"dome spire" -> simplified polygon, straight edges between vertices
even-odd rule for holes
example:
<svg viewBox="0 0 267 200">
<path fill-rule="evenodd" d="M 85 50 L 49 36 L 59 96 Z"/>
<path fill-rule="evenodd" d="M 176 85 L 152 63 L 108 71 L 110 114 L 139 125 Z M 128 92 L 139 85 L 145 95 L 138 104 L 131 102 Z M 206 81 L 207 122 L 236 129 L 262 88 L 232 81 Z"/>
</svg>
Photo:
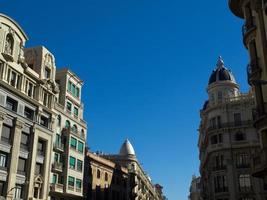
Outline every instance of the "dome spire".
<svg viewBox="0 0 267 200">
<path fill-rule="evenodd" d="M 221 56 L 219 56 L 217 62 L 217 68 L 225 67 L 224 66 L 224 62 Z"/>
<path fill-rule="evenodd" d="M 127 138 L 123 144 L 122 144 L 119 154 L 123 156 L 128 156 L 130 155 L 135 156 L 135 152 L 133 147 L 128 139 Z"/>
</svg>

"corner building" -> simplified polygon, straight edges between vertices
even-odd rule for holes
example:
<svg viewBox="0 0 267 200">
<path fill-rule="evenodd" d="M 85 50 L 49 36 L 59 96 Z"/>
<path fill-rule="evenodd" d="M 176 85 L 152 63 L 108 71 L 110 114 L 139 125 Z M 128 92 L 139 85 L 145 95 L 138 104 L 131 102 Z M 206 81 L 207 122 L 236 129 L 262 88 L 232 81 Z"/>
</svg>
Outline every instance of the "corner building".
<svg viewBox="0 0 267 200">
<path fill-rule="evenodd" d="M 239 88 L 231 71 L 225 67 L 224 63 L 221 57 L 217 60 L 217 65 L 210 76 L 207 90 L 209 98 L 204 104 L 203 109 L 200 111 L 201 121 L 199 129 L 199 139 L 198 144 L 199 148 L 200 168 L 201 179 L 200 183 L 202 188 L 201 195 L 203 199 L 208 200 L 265 200 L 267 196 L 267 184 L 260 179 L 251 176 L 251 158 L 260 151 L 260 144 L 258 135 L 256 130 L 253 126 L 253 120 L 254 118 L 253 111 L 255 107 L 254 98 L 252 92 L 241 94 Z"/>
<path fill-rule="evenodd" d="M 256 105 L 255 110 L 255 114 L 254 125 L 259 133 L 261 144 L 261 152 L 254 157 L 253 166 L 253 176 L 262 178 L 267 179 L 267 0 L 229 0 L 229 6 L 232 12 L 238 17 L 244 19 L 244 24 L 242 28 L 243 41 L 244 45 L 248 51 L 250 59 L 247 68 L 248 83 L 253 87 L 255 93 Z"/>
<path fill-rule="evenodd" d="M 0 197 L 8 199 L 81 199 L 83 187 L 82 179 L 83 175 L 84 149 L 86 137 L 86 124 L 83 120 L 83 106 L 81 102 L 81 91 L 82 83 L 76 75 L 66 69 L 56 70 L 54 55 L 49 50 L 42 46 L 32 48 L 24 49 L 25 42 L 29 39 L 19 25 L 13 20 L 4 14 L 0 14 Z"/>
</svg>

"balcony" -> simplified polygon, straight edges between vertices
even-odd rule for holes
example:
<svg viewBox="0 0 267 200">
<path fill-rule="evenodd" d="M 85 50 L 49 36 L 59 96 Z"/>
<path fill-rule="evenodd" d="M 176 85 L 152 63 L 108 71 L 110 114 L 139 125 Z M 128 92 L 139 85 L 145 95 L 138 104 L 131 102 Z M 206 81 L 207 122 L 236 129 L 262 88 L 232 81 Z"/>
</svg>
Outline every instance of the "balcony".
<svg viewBox="0 0 267 200">
<path fill-rule="evenodd" d="M 62 193 L 63 191 L 63 184 L 58 183 L 55 183 L 51 184 L 50 188 L 51 186 L 51 191 L 55 192 L 59 192 Z"/>
<path fill-rule="evenodd" d="M 57 171 L 62 172 L 63 164 L 59 162 L 54 162 L 52 165 L 52 169 L 55 171 Z"/>
<path fill-rule="evenodd" d="M 250 126 L 254 123 L 253 122 L 252 120 L 249 120 L 245 121 L 232 122 L 226 123 L 222 123 L 219 125 L 212 126 L 208 127 L 207 132 L 209 132 L 220 129 L 229 128 L 237 128 Z"/>
<path fill-rule="evenodd" d="M 252 158 L 252 167 L 251 165 L 252 171 L 252 176 L 257 177 L 262 177 L 266 175 L 267 175 L 267 148 L 266 148 L 264 149 L 263 149 L 256 155 Z"/>
<path fill-rule="evenodd" d="M 64 152 L 64 145 L 61 143 L 56 142 L 53 144 L 54 150 L 56 150 L 62 152 Z"/>
</svg>

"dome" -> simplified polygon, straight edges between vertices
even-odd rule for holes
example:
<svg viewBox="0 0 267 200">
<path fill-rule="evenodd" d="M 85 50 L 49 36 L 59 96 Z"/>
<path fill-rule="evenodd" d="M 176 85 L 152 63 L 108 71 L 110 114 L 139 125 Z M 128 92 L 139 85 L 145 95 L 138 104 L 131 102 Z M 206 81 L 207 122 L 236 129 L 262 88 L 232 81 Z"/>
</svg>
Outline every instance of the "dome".
<svg viewBox="0 0 267 200">
<path fill-rule="evenodd" d="M 235 79 L 231 71 L 227 69 L 224 65 L 224 61 L 223 61 L 221 56 L 218 58 L 217 65 L 216 69 L 214 69 L 209 79 L 209 85 L 215 82 L 220 81 L 230 81 L 235 82 Z"/>
<path fill-rule="evenodd" d="M 122 145 L 120 149 L 119 155 L 123 156 L 134 155 L 135 157 L 135 152 L 133 147 L 127 138 L 124 143 Z"/>
</svg>

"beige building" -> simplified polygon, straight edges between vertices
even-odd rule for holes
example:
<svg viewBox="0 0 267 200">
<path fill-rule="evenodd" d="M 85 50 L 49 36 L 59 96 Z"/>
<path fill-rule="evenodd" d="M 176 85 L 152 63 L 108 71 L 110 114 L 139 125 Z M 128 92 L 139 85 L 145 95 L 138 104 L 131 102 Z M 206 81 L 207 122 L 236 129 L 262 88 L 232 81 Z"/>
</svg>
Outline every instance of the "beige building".
<svg viewBox="0 0 267 200">
<path fill-rule="evenodd" d="M 189 192 L 190 192 L 189 197 L 188 195 L 188 200 L 201 200 L 201 179 L 200 177 L 196 177 L 194 174 L 192 177 L 192 179 Z"/>
<path fill-rule="evenodd" d="M 202 199 L 213 200 L 265 200 L 267 197 L 267 184 L 260 179 L 251 176 L 252 171 L 250 166 L 251 162 L 250 158 L 257 154 L 260 149 L 260 145 L 258 135 L 256 130 L 253 126 L 253 120 L 254 118 L 253 111 L 255 107 L 254 98 L 252 92 L 244 94 L 241 93 L 233 75 L 225 66 L 223 60 L 219 58 L 215 69 L 210 76 L 207 90 L 209 98 L 205 103 L 200 113 L 201 119 L 199 130 L 199 140 L 198 144 L 199 148 L 200 167 L 202 194 Z"/>
<path fill-rule="evenodd" d="M 119 165 L 112 161 L 104 158 L 101 154 L 95 153 L 87 152 L 86 158 L 85 175 L 84 181 L 86 182 L 85 185 L 84 198 L 90 200 L 129 200 L 130 196 L 130 185 L 129 178 L 128 169 Z"/>
<path fill-rule="evenodd" d="M 129 140 L 126 140 L 122 145 L 119 154 L 111 155 L 102 155 L 107 159 L 108 159 L 112 161 L 118 165 L 123 167 L 127 169 L 128 170 L 130 186 L 131 189 L 130 194 L 130 199 L 133 200 L 161 200 L 166 198 L 159 191 L 152 182 L 151 178 L 147 175 L 136 157 L 134 149 Z"/>
<path fill-rule="evenodd" d="M 9 199 L 81 199 L 83 194 L 84 155 L 86 135 L 86 124 L 83 120 L 83 105 L 81 102 L 81 93 L 82 81 L 72 72 L 66 69 L 56 70 L 54 55 L 43 46 L 24 49 L 25 43 L 28 39 L 25 33 L 16 22 L 7 16 L 0 14 L 0 132 L 0 197 Z"/>
<path fill-rule="evenodd" d="M 245 20 L 244 24 L 242 28 L 243 38 L 243 42 L 249 53 L 250 59 L 247 69 L 248 79 L 249 84 L 251 84 L 255 92 L 256 105 L 254 125 L 257 129 L 259 133 L 261 144 L 262 149 L 259 155 L 254 158 L 253 167 L 253 175 L 259 177 L 266 178 L 267 172 L 267 0 L 229 0 L 229 6 L 232 12 L 237 16 Z"/>
</svg>

